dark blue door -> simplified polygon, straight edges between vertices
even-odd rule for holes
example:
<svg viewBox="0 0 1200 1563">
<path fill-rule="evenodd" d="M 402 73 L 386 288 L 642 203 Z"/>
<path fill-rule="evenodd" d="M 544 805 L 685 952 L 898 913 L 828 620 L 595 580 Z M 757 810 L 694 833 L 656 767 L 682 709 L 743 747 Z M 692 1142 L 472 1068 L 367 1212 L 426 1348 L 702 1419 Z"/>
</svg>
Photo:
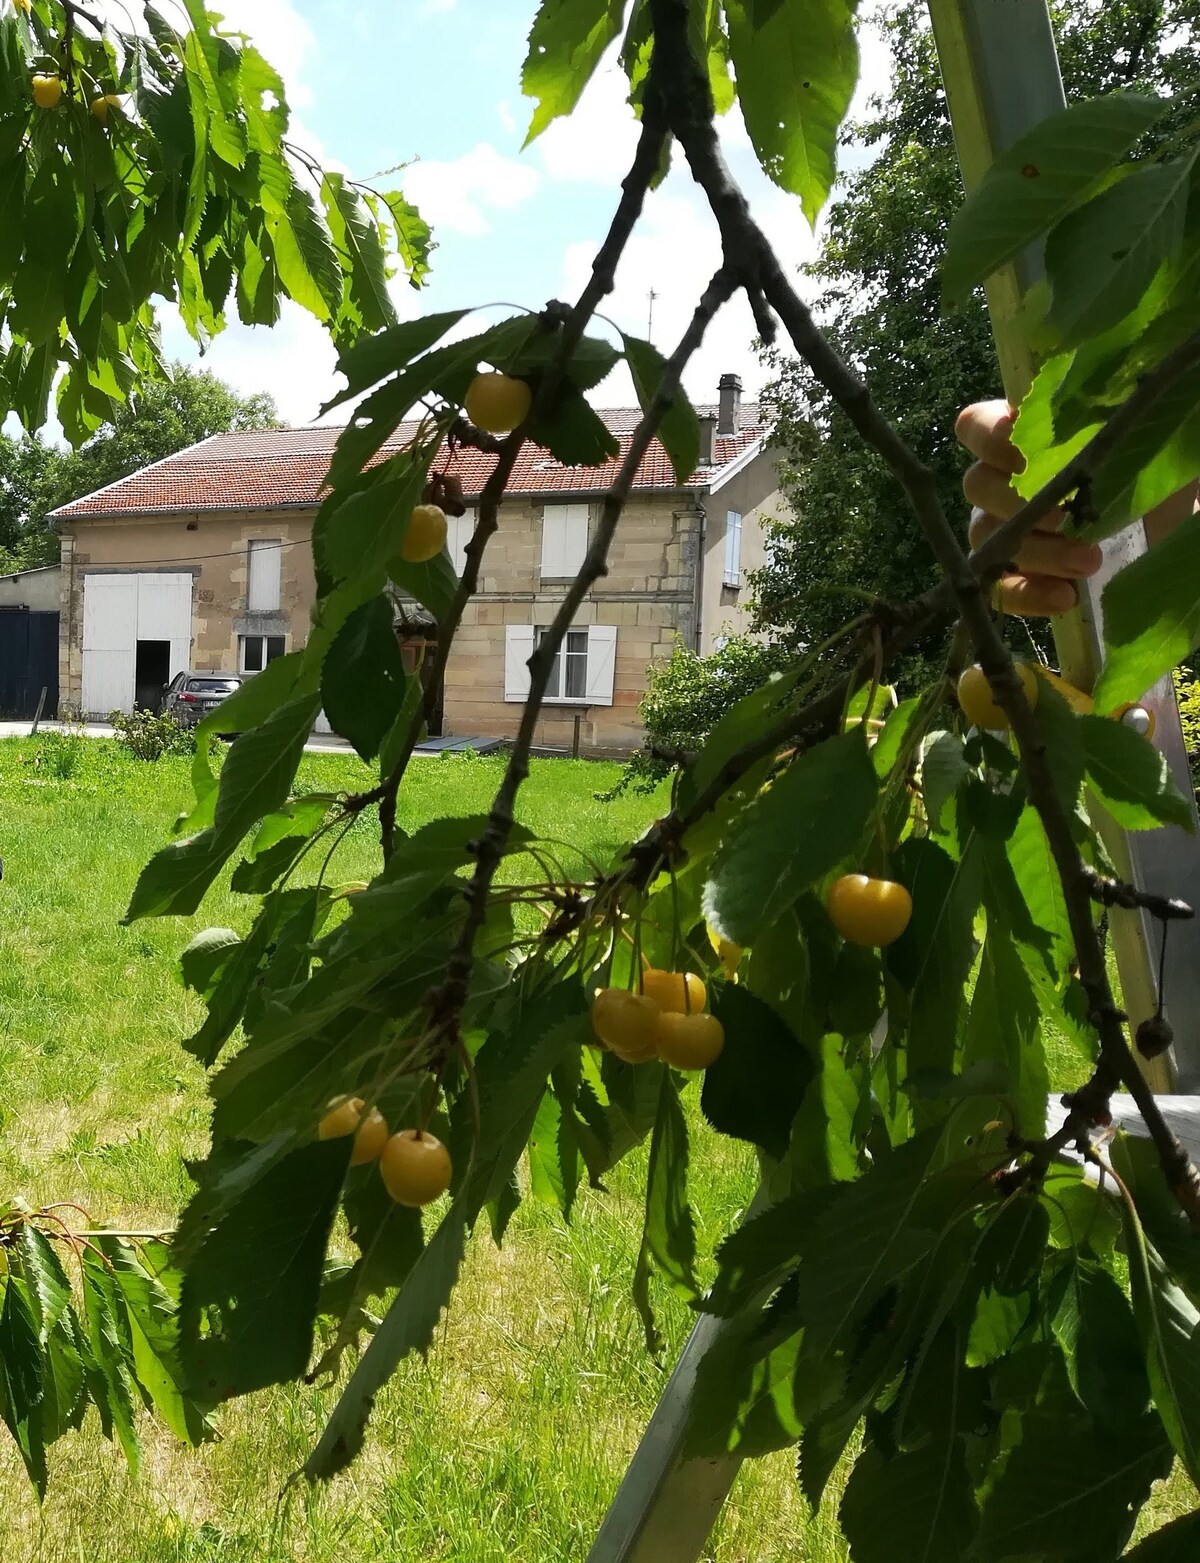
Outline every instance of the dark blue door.
<svg viewBox="0 0 1200 1563">
<path fill-rule="evenodd" d="M 43 715 L 53 717 L 58 709 L 58 638 L 59 614 L 52 612 L 35 612 L 22 608 L 0 608 L 0 717 L 33 718 L 43 688 L 47 689 Z"/>
</svg>

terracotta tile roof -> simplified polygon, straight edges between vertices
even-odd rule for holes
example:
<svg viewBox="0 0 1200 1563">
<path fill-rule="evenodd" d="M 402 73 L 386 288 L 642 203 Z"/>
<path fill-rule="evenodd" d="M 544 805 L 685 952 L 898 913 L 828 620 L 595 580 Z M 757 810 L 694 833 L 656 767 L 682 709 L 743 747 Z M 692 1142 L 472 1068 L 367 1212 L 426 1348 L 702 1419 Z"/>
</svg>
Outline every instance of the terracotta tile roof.
<svg viewBox="0 0 1200 1563">
<path fill-rule="evenodd" d="M 56 520 L 71 520 L 97 516 L 250 509 L 309 508 L 318 505 L 331 451 L 341 430 L 333 426 L 217 435 L 53 512 Z M 526 446 L 516 466 L 508 491 L 519 494 L 598 493 L 607 488 L 618 468 L 620 455 L 599 467 L 564 467 L 543 449 Z M 751 449 L 765 433 L 756 404 L 742 403 L 737 435 L 714 437 L 714 463 L 695 472 L 684 487 L 705 489 L 722 469 Z M 634 487 L 639 490 L 670 490 L 679 488 L 663 447 L 655 440 L 642 464 Z M 468 501 L 479 496 L 496 458 L 465 449 L 457 454 L 449 469 L 461 476 Z M 602 410 L 600 414 L 626 451 L 640 414 L 636 408 Z M 416 430 L 416 423 L 401 426 L 383 450 L 383 457 L 406 445 Z M 715 414 L 716 407 L 698 407 L 700 414 Z"/>
</svg>

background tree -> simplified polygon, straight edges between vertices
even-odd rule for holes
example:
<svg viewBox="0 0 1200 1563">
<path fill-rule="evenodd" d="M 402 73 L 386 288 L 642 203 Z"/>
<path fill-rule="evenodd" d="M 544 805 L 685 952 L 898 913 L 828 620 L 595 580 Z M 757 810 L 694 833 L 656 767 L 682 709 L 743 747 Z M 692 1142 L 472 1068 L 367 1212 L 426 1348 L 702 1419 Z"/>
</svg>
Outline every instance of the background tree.
<svg viewBox="0 0 1200 1563">
<path fill-rule="evenodd" d="M 940 268 L 950 220 L 961 202 L 961 181 L 926 6 L 906 0 L 879 19 L 893 63 L 889 93 L 871 99 L 866 117 L 846 134 L 875 154 L 870 166 L 843 179 L 843 195 L 831 205 L 819 257 L 806 271 L 821 287 L 814 307 L 835 347 L 867 378 L 882 409 L 935 473 L 947 512 L 962 514 L 961 475 L 966 461 L 953 436 L 954 417 L 966 400 L 998 395 L 998 371 L 982 297 L 978 292 L 955 313 L 943 312 Z M 774 530 L 772 561 L 753 576 L 756 629 L 797 648 L 821 642 L 844 622 L 863 591 L 899 602 L 928 587 L 937 574 L 898 484 L 801 360 L 775 350 L 766 356 L 776 375 L 769 393 L 782 460 L 782 488 L 795 517 Z M 1069 100 L 1125 89 L 1174 93 L 1194 74 L 1199 0 L 1088 0 L 1054 7 L 1061 65 Z M 896 669 L 900 683 L 916 684 L 931 671 L 939 649 L 937 636 L 916 645 Z M 1189 108 L 1183 103 L 1145 137 L 1142 153 L 1156 149 L 1186 122 Z M 1025 625 L 1012 626 L 1014 641 L 1029 646 Z"/>
<path fill-rule="evenodd" d="M 58 556 L 58 535 L 45 519 L 51 511 L 216 433 L 279 427 L 279 419 L 273 399 L 263 392 L 244 397 L 212 373 L 176 363 L 168 379 L 145 379 L 113 419 L 77 450 L 49 443 L 42 435 L 15 438 L 0 434 L 0 572 L 29 568 L 54 562 Z"/>
</svg>

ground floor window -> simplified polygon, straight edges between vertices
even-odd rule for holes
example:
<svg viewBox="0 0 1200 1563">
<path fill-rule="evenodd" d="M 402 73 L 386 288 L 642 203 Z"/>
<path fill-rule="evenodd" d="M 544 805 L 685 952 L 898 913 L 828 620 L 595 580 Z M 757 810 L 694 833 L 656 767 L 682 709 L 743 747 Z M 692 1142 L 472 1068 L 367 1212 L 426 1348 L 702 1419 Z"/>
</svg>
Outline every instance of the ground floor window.
<svg viewBox="0 0 1200 1563">
<path fill-rule="evenodd" d="M 593 625 L 569 628 L 556 655 L 546 694 L 546 703 L 611 705 L 613 701 L 617 629 L 613 626 Z M 528 660 L 549 632 L 549 626 L 507 625 L 505 629 L 505 701 L 523 701 L 529 693 L 530 682 Z"/>
<path fill-rule="evenodd" d="M 240 637 L 239 667 L 241 672 L 252 673 L 261 671 L 267 663 L 286 654 L 286 638 L 282 636 L 249 635 Z"/>
</svg>

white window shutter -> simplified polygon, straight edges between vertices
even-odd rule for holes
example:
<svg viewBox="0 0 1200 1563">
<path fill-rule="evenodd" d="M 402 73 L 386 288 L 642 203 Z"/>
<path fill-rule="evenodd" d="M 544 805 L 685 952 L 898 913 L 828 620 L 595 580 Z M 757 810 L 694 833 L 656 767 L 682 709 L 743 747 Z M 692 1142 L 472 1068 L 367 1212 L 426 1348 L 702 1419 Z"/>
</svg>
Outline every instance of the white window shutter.
<svg viewBox="0 0 1200 1563">
<path fill-rule="evenodd" d="M 548 504 L 543 507 L 543 522 L 541 576 L 555 578 L 573 578 L 582 566 L 588 545 L 589 505 L 585 504 Z"/>
<path fill-rule="evenodd" d="M 540 573 L 544 577 L 560 577 L 565 575 L 567 516 L 568 506 L 546 504 L 543 508 L 541 563 Z"/>
<path fill-rule="evenodd" d="M 611 706 L 613 701 L 617 628 L 609 625 L 592 625 L 589 630 L 586 698 L 591 703 Z"/>
<path fill-rule="evenodd" d="M 505 626 L 505 688 L 504 697 L 506 702 L 522 702 L 529 696 L 531 683 L 528 662 L 534 651 L 534 626 L 517 624 Z"/>
<path fill-rule="evenodd" d="M 275 612 L 279 610 L 281 597 L 281 544 L 279 540 L 251 539 L 249 543 L 249 564 L 247 598 L 247 611 L 252 612 Z"/>
<path fill-rule="evenodd" d="M 469 508 L 463 516 L 449 518 L 450 527 L 448 544 L 451 562 L 456 574 L 461 578 L 465 570 L 465 550 L 473 535 L 477 519 L 477 511 Z"/>
</svg>

